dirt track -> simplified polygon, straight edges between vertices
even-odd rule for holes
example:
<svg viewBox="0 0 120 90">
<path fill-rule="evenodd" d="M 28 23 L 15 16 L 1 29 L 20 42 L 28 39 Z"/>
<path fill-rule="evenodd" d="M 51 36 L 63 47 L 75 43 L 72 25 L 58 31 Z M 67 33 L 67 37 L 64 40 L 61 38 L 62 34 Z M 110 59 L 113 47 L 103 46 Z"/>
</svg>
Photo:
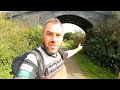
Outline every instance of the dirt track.
<svg viewBox="0 0 120 90">
<path fill-rule="evenodd" d="M 86 79 L 86 77 L 85 77 L 80 69 L 80 67 L 77 63 L 75 59 L 72 57 L 71 57 L 65 61 L 65 67 L 66 65 L 68 79 Z M 67 49 L 63 43 L 61 49 L 62 47 L 65 51 Z"/>
<path fill-rule="evenodd" d="M 65 67 L 66 65 L 68 79 L 86 79 L 86 77 L 85 77 L 80 69 L 79 65 L 77 64 L 75 59 L 71 57 L 72 58 L 70 58 L 66 61 L 65 62 Z"/>
</svg>

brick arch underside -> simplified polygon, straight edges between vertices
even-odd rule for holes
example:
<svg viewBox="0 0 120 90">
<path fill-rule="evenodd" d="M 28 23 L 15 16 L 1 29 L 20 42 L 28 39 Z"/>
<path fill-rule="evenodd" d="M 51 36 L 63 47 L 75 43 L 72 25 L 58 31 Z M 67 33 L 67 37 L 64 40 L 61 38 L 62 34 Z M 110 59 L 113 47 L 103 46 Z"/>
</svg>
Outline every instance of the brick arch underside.
<svg viewBox="0 0 120 90">
<path fill-rule="evenodd" d="M 83 29 L 85 32 L 85 33 L 89 33 L 88 32 L 87 30 L 91 29 L 93 26 L 90 22 L 83 18 L 75 15 L 61 15 L 63 16 L 59 16 L 55 17 L 57 18 L 63 23 L 71 23 L 76 25 Z"/>
</svg>

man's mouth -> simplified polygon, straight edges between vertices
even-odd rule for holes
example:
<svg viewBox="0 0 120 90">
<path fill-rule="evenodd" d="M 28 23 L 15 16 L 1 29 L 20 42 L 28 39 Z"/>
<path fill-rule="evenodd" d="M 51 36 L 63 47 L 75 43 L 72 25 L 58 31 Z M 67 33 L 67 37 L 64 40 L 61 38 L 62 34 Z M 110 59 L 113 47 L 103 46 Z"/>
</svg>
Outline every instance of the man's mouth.
<svg viewBox="0 0 120 90">
<path fill-rule="evenodd" d="M 49 46 L 53 49 L 54 49 L 58 46 L 55 44 L 49 44 Z"/>
</svg>

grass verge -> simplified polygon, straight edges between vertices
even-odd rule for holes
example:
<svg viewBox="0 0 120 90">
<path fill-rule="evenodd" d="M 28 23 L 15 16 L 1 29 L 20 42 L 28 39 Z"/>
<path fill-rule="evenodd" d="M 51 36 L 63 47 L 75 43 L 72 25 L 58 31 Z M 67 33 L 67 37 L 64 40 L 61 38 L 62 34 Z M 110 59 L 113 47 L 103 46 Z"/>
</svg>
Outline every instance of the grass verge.
<svg viewBox="0 0 120 90">
<path fill-rule="evenodd" d="M 77 62 L 80 66 L 81 69 L 86 77 L 88 77 L 88 79 L 117 79 L 117 74 L 112 72 L 109 68 L 101 67 L 95 64 L 87 57 L 83 54 L 82 54 L 79 52 L 73 56 L 77 61 Z M 65 42 L 65 44 L 67 47 L 67 48 L 71 49 L 72 48 L 71 43 L 72 45 L 72 41 L 68 41 L 70 42 Z"/>
</svg>

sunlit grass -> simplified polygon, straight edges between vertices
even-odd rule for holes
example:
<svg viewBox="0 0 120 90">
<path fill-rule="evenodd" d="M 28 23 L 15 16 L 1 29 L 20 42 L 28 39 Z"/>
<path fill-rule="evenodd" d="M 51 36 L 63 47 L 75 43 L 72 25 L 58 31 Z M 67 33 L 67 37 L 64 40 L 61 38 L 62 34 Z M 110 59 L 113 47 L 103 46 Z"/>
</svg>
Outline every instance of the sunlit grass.
<svg viewBox="0 0 120 90">
<path fill-rule="evenodd" d="M 117 75 L 116 74 L 111 72 L 112 71 L 104 67 L 101 67 L 97 65 L 92 62 L 91 61 L 91 60 L 84 55 L 79 53 L 75 54 L 74 56 L 76 59 L 81 68 L 86 76 L 90 78 L 97 79 L 116 79 L 117 77 Z"/>
<path fill-rule="evenodd" d="M 73 56 L 77 61 L 80 66 L 81 69 L 86 77 L 88 77 L 88 79 L 117 79 L 117 74 L 113 73 L 110 69 L 103 67 L 101 67 L 95 64 L 87 57 L 79 52 Z M 71 41 L 65 42 L 65 45 L 70 49 L 72 49 L 72 44 L 71 46 L 72 42 L 72 39 Z"/>
</svg>

